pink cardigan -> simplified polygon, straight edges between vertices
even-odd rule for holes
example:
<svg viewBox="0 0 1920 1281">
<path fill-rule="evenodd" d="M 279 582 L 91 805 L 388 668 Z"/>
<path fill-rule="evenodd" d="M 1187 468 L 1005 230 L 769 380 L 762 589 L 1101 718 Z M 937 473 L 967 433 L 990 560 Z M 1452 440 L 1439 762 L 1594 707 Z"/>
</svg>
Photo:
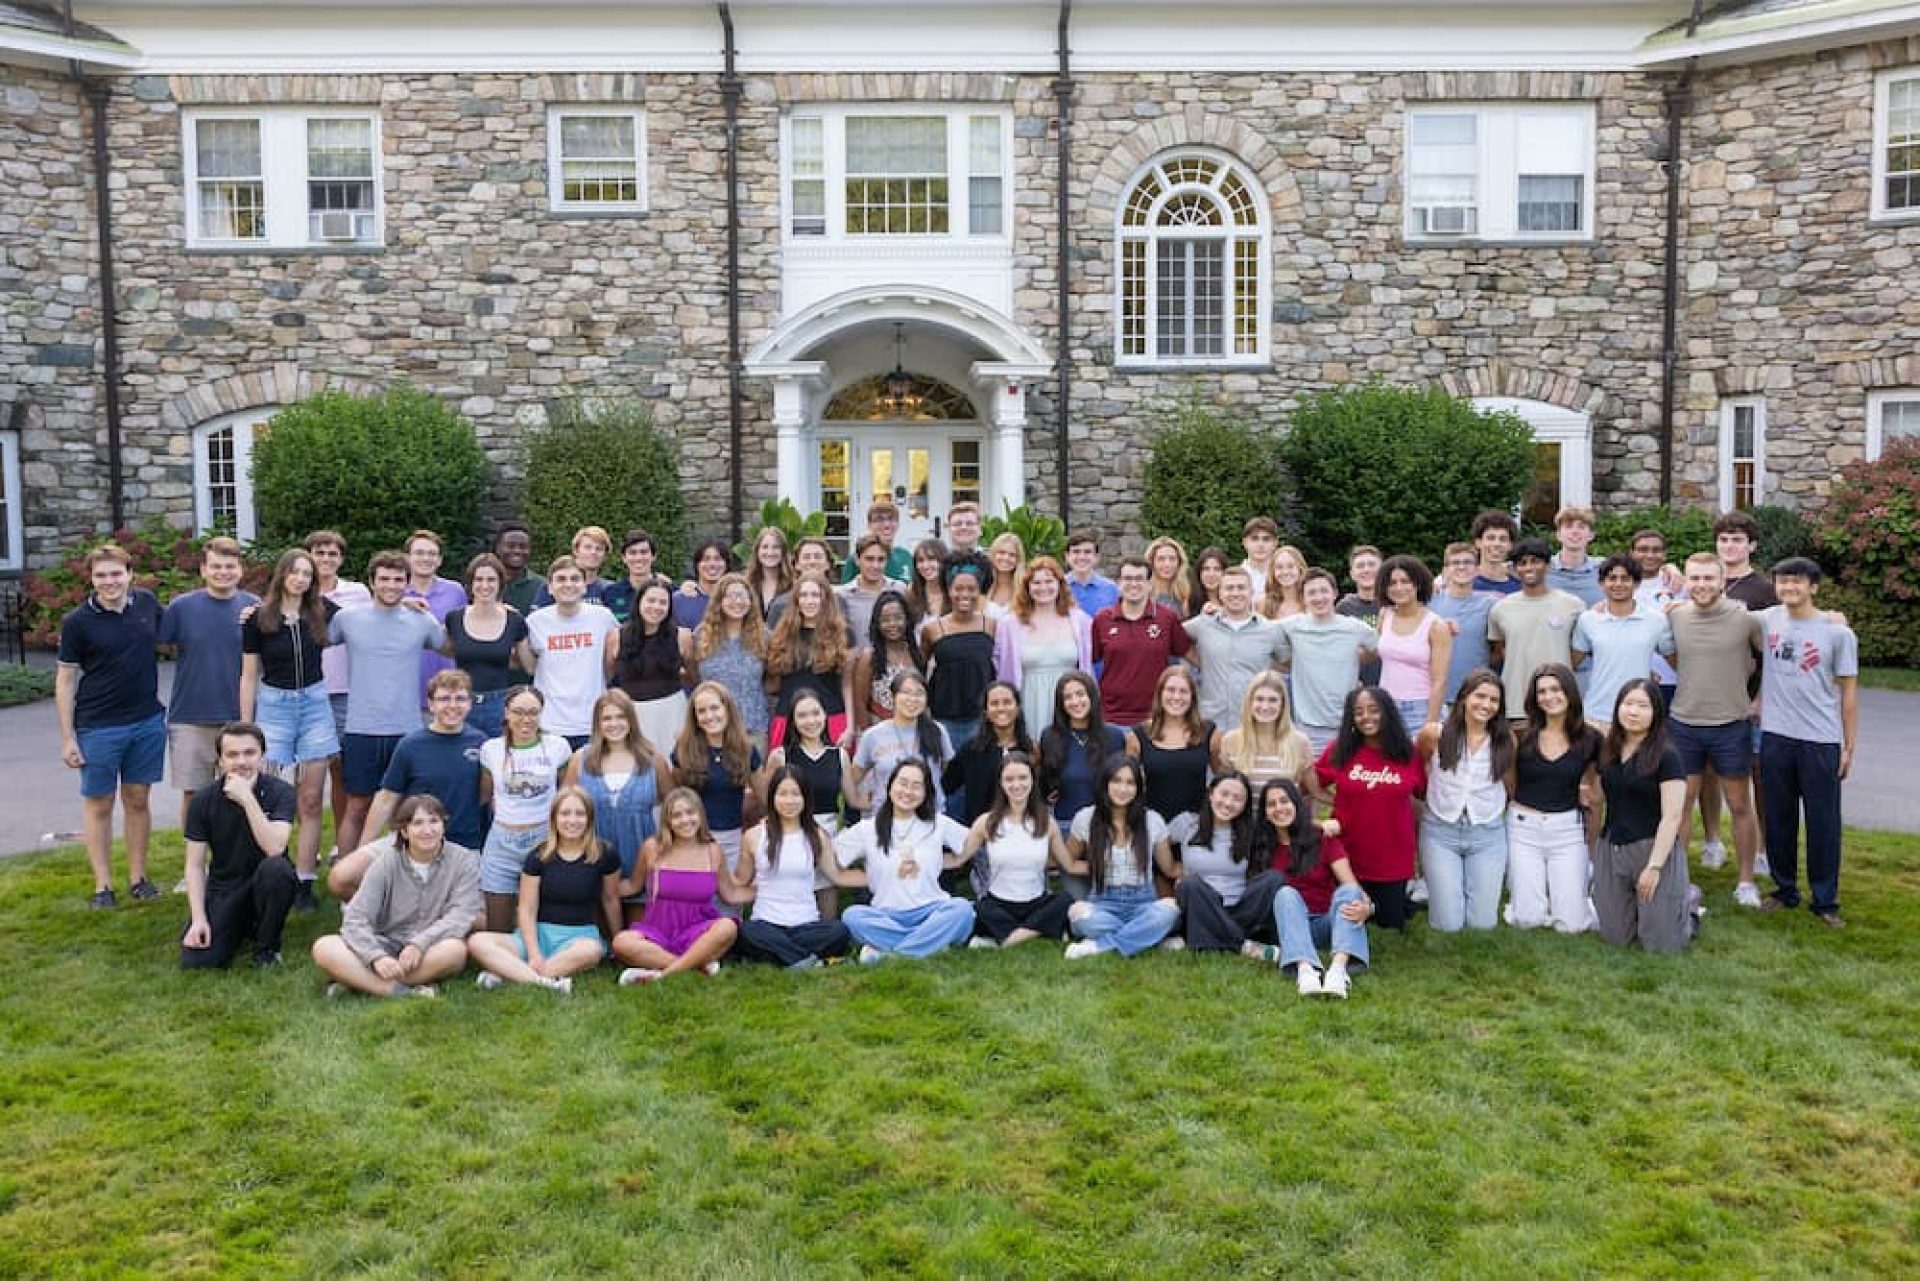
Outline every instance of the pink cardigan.
<svg viewBox="0 0 1920 1281">
<path fill-rule="evenodd" d="M 1034 629 L 1020 621 L 1017 615 L 1010 613 L 999 620 L 994 649 L 995 668 L 997 678 L 1019 688 L 1022 682 L 1023 670 L 1021 656 L 1021 645 Z M 1091 675 L 1094 670 L 1091 653 L 1091 617 L 1075 606 L 1068 616 L 1076 644 L 1078 669 Z"/>
</svg>

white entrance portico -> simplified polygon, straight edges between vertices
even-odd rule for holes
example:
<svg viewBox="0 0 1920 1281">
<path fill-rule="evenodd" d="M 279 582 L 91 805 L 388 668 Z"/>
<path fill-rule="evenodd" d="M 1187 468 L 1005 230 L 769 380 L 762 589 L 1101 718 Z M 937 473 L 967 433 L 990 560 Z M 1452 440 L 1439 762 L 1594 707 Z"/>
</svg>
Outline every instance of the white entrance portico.
<svg viewBox="0 0 1920 1281">
<path fill-rule="evenodd" d="M 956 502 L 976 500 L 988 515 L 1026 500 L 1025 440 L 1027 387 L 1052 371 L 1052 363 L 1036 343 L 990 307 L 946 290 L 878 285 L 850 291 L 817 302 L 781 325 L 745 362 L 746 374 L 772 382 L 778 493 L 803 511 L 826 512 L 829 536 L 842 551 L 864 529 L 866 508 L 879 496 L 891 496 L 901 510 L 900 545 L 941 535 L 946 511 Z"/>
</svg>

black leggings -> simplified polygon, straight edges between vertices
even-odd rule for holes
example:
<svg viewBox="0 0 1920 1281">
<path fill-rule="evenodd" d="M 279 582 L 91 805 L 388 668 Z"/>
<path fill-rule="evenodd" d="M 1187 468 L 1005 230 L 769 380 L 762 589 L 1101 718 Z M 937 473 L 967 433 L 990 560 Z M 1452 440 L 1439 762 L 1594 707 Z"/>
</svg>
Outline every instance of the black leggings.
<svg viewBox="0 0 1920 1281">
<path fill-rule="evenodd" d="M 1404 930 L 1408 917 L 1407 880 L 1379 881 L 1361 880 L 1360 884 L 1374 903 L 1374 915 L 1368 923 L 1379 928 Z"/>
</svg>

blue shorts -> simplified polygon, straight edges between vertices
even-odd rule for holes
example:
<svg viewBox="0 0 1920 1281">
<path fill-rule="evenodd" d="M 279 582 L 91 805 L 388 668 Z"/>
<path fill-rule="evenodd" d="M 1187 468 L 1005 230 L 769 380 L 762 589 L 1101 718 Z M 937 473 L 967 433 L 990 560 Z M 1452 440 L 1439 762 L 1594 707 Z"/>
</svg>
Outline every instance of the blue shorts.
<svg viewBox="0 0 1920 1281">
<path fill-rule="evenodd" d="M 348 733 L 342 741 L 342 777 L 344 788 L 349 795 L 371 797 L 377 792 L 403 735 L 375 735 Z"/>
<path fill-rule="evenodd" d="M 1745 778 L 1751 773 L 1752 756 L 1750 723 L 1745 719 L 1721 725 L 1696 726 L 1673 720 L 1669 722 L 1669 731 L 1675 748 L 1679 751 L 1687 774 L 1691 776 L 1703 774 L 1710 763 L 1715 774 L 1724 779 Z"/>
<path fill-rule="evenodd" d="M 539 947 L 543 957 L 552 957 L 578 939 L 591 938 L 600 948 L 600 955 L 603 959 L 608 953 L 608 946 L 597 926 L 569 926 L 544 923 L 539 923 L 536 928 Z M 522 936 L 517 930 L 512 937 L 513 945 L 523 961 L 527 959 L 527 950 Z"/>
<path fill-rule="evenodd" d="M 317 684 L 300 689 L 283 689 L 263 683 L 259 685 L 255 700 L 255 719 L 267 738 L 267 761 L 276 766 L 326 760 L 340 751 L 329 698 L 323 685 Z"/>
<path fill-rule="evenodd" d="M 162 781 L 169 737 L 163 712 L 144 720 L 122 725 L 76 729 L 76 741 L 85 762 L 80 771 L 80 792 L 85 799 L 112 796 L 121 784 L 150 785 Z"/>
<path fill-rule="evenodd" d="M 495 823 L 489 828 L 481 855 L 480 882 L 483 893 L 512 895 L 517 893 L 526 857 L 537 850 L 546 837 L 548 830 L 544 824 L 522 829 L 514 829 Z"/>
</svg>

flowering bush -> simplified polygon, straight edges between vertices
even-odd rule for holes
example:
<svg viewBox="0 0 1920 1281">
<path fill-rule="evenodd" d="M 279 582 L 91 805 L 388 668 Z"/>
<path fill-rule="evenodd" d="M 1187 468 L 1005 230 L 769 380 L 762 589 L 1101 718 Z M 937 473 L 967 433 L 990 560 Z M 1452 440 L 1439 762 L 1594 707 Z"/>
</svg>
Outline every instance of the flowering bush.
<svg viewBox="0 0 1920 1281">
<path fill-rule="evenodd" d="M 83 602 L 91 590 L 85 556 L 93 549 L 112 541 L 130 556 L 134 585 L 154 591 L 163 606 L 176 596 L 201 586 L 200 567 L 201 548 L 211 535 L 198 536 L 156 518 L 137 528 L 122 528 L 105 535 L 86 534 L 64 547 L 57 567 L 27 574 L 23 580 L 25 637 L 28 644 L 46 649 L 57 646 L 61 622 L 66 614 Z M 272 564 L 250 553 L 242 586 L 257 593 L 263 590 Z"/>
<path fill-rule="evenodd" d="M 1893 602 L 1920 604 L 1920 439 L 1903 438 L 1889 442 L 1878 460 L 1853 464 L 1844 469 L 1818 514 L 1819 540 L 1826 561 L 1836 568 L 1840 581 Z"/>
</svg>

